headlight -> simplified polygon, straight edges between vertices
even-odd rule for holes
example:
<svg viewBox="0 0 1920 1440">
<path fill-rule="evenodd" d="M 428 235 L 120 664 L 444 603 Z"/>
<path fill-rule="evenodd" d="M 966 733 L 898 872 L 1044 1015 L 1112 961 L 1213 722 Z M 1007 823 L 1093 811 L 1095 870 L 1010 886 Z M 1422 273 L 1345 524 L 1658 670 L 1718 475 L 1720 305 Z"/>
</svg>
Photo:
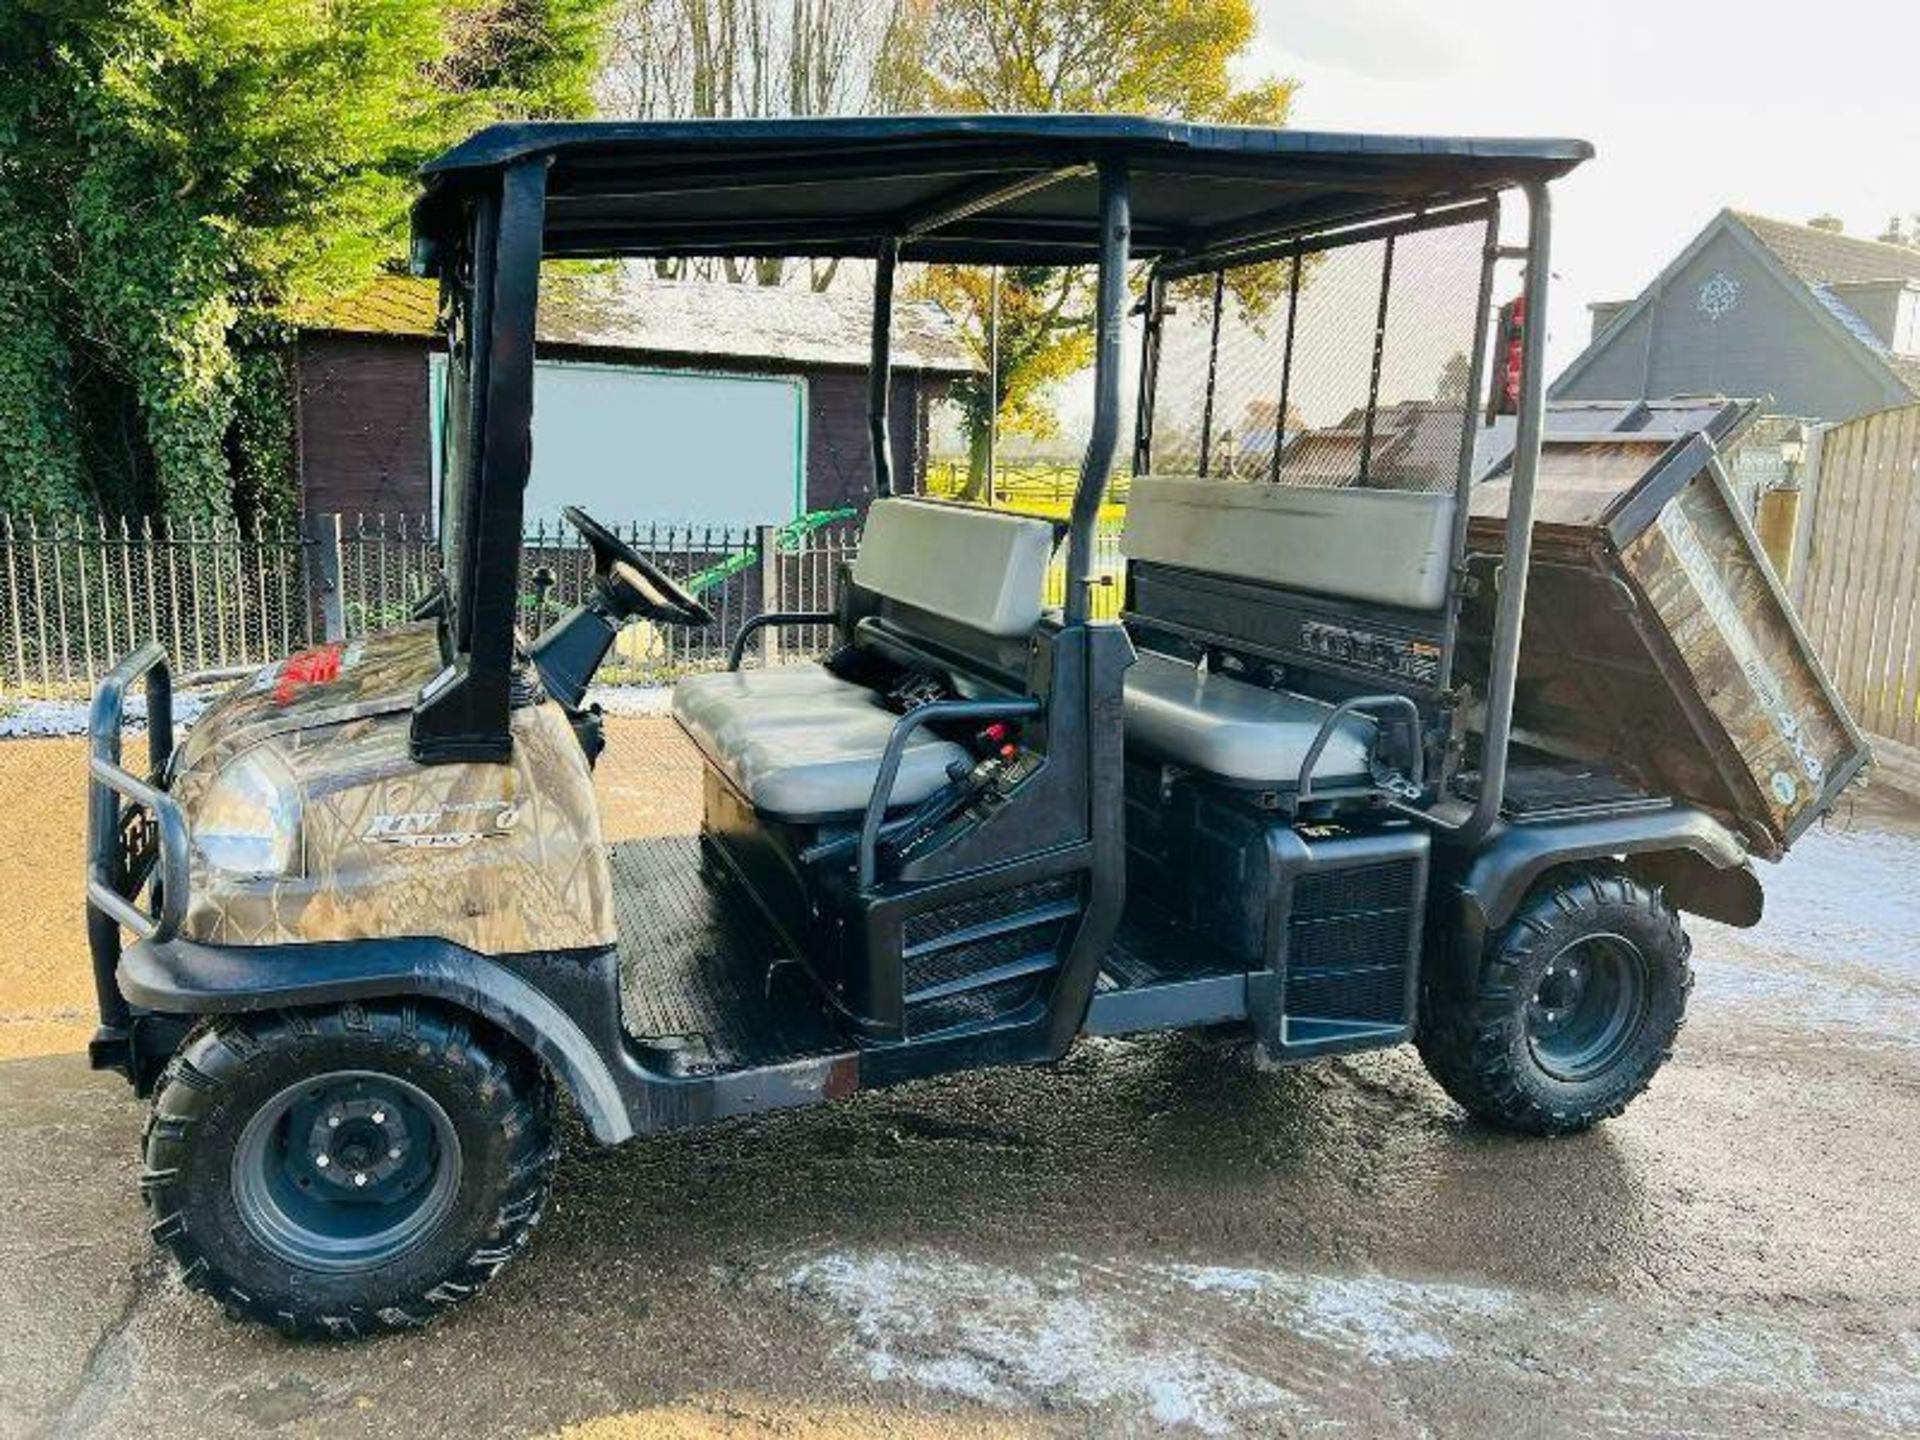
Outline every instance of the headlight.
<svg viewBox="0 0 1920 1440">
<path fill-rule="evenodd" d="M 298 784 L 284 763 L 267 751 L 256 749 L 223 770 L 209 787 L 192 820 L 193 844 L 211 866 L 237 876 L 278 876 L 286 873 L 296 853 L 299 806 Z"/>
</svg>

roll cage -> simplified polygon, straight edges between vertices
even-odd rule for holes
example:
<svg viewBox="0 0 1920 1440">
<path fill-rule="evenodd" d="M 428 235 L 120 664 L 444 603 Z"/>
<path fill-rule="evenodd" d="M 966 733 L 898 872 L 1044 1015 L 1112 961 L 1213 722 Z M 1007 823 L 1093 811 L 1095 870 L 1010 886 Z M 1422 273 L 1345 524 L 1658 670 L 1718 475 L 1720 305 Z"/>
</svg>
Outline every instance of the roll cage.
<svg viewBox="0 0 1920 1440">
<path fill-rule="evenodd" d="M 1150 462 L 1156 324 L 1170 284 L 1241 265 L 1292 257 L 1334 244 L 1488 216 L 1469 395 L 1483 376 L 1488 288 L 1496 259 L 1527 262 L 1531 314 L 1544 314 L 1550 222 L 1547 184 L 1592 154 L 1585 142 L 1345 135 L 1088 116 L 985 116 L 773 121 L 614 122 L 501 125 L 483 131 L 429 165 L 413 219 L 413 268 L 441 280 L 451 362 L 441 516 L 448 588 L 443 622 L 444 671 L 422 691 L 412 719 L 414 755 L 422 761 L 499 760 L 507 756 L 523 495 L 531 458 L 534 326 L 542 259 L 683 255 L 859 257 L 876 263 L 868 396 L 874 495 L 893 492 L 888 420 L 891 311 L 897 264 L 905 262 L 1097 266 L 1094 417 L 1068 522 L 1064 624 L 1088 623 L 1096 521 L 1118 450 L 1129 263 L 1148 262 L 1148 342 L 1134 451 L 1136 466 Z M 1501 584 L 1485 696 L 1481 784 L 1469 810 L 1442 821 L 1471 835 L 1486 831 L 1501 809 L 1526 585 Z M 1527 326 L 1505 550 L 1507 576 L 1525 579 L 1544 393 L 1544 327 Z M 1492 206 L 1513 188 L 1528 200 L 1527 242 L 1520 250 L 1500 248 Z M 1461 445 L 1449 571 L 1460 574 L 1473 448 Z M 1372 446 L 1372 402 L 1360 454 Z"/>
</svg>

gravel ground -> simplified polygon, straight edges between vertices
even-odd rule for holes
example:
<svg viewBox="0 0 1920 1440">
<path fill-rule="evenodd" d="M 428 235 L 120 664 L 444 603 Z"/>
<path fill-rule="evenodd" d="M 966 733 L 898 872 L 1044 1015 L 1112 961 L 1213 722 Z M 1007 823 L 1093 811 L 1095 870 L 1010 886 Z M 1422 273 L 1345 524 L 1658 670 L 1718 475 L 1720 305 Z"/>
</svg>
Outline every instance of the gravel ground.
<svg viewBox="0 0 1920 1440">
<path fill-rule="evenodd" d="M 230 1323 L 175 1281 L 147 1243 L 135 1190 L 139 1103 L 72 1053 L 86 1023 L 78 890 L 81 747 L 71 739 L 0 745 L 0 799 L 29 808 L 46 843 L 0 849 L 0 888 L 26 941 L 0 956 L 1 1192 L 10 1198 L 0 1258 L 0 1433 L 530 1435 L 969 1435 L 1041 1433 L 1900 1435 L 1920 1429 L 1920 1023 L 1920 827 L 1911 813 L 1865 806 L 1767 873 L 1772 915 L 1752 933 L 1695 923 L 1699 985 L 1677 1059 L 1624 1119 L 1567 1141 L 1512 1141 L 1465 1122 L 1403 1050 L 1264 1075 L 1228 1052 L 1180 1038 L 1083 1043 L 1061 1067 L 960 1077 L 602 1151 L 573 1131 L 550 1214 L 533 1248 L 483 1298 L 423 1334 L 347 1346 L 297 1345 Z M 600 778 L 611 829 L 624 836 L 686 828 L 697 808 L 697 771 L 666 721 L 616 719 Z"/>
</svg>

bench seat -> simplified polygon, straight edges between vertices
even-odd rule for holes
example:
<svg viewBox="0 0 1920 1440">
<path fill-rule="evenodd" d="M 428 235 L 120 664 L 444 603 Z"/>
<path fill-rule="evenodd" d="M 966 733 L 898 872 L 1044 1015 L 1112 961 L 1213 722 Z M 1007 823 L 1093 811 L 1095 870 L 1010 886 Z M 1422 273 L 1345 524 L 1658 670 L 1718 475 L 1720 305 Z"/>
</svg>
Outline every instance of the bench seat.
<svg viewBox="0 0 1920 1440">
<path fill-rule="evenodd" d="M 835 675 L 816 663 L 693 675 L 674 687 L 672 710 L 676 720 L 705 755 L 760 813 L 782 821 L 813 823 L 864 811 L 898 716 L 874 692 Z M 896 807 L 926 799 L 947 782 L 950 764 L 971 762 L 966 749 L 921 730 L 907 746 L 890 798 Z"/>
<path fill-rule="evenodd" d="M 1333 707 L 1321 702 L 1201 670 L 1190 663 L 1152 652 L 1141 653 L 1125 682 L 1125 732 L 1128 749 L 1236 784 L 1278 789 L 1295 786 L 1311 745 Z M 1312 778 L 1316 787 L 1370 784 L 1375 723 L 1363 715 L 1350 715 L 1341 721 L 1321 753 Z"/>
</svg>

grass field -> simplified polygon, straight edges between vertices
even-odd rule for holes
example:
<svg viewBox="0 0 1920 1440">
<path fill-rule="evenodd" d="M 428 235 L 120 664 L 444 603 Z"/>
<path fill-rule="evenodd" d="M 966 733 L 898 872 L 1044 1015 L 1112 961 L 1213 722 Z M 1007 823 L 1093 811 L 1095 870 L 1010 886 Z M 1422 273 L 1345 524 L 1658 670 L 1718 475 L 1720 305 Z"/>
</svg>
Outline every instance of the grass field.
<svg viewBox="0 0 1920 1440">
<path fill-rule="evenodd" d="M 997 467 L 994 489 L 994 504 L 999 508 L 1062 519 L 1067 518 L 1078 479 L 1077 467 L 1067 462 L 1036 462 Z M 964 492 L 968 470 L 963 458 L 930 462 L 926 484 L 928 493 L 945 498 L 954 498 Z M 1117 469 L 1101 512 L 1102 520 L 1118 524 L 1124 517 L 1130 474 Z"/>
</svg>

